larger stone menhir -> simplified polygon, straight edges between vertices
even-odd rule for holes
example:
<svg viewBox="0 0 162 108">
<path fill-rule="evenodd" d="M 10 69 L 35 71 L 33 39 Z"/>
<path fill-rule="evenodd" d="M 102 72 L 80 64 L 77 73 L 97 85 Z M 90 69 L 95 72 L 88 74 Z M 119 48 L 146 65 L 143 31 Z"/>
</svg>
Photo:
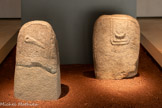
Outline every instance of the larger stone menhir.
<svg viewBox="0 0 162 108">
<path fill-rule="evenodd" d="M 94 27 L 93 44 L 94 57 L 95 73 L 97 78 L 100 79 L 120 79 L 132 77 L 136 75 L 137 74 L 138 62 L 139 55 L 140 41 L 140 32 L 139 25 L 136 19 L 133 18 L 127 15 L 104 15 L 100 17 L 99 17 L 96 22 Z"/>
<path fill-rule="evenodd" d="M 61 92 L 60 75 L 59 56 L 57 44 L 56 36 L 50 24 L 44 21 L 33 21 L 26 23 L 21 29 L 18 36 L 17 46 L 16 57 L 15 80 L 14 78 L 14 94 L 16 98 L 26 100 L 55 100 L 59 98 Z"/>
</svg>

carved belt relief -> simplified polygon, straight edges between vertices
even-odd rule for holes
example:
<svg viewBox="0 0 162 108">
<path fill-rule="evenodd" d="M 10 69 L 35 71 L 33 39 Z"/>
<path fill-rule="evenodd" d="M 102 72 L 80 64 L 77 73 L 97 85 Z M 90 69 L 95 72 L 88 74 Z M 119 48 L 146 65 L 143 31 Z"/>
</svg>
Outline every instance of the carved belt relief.
<svg viewBox="0 0 162 108">
<path fill-rule="evenodd" d="M 129 43 L 129 37 L 127 32 L 128 28 L 128 23 L 127 19 L 117 19 L 119 20 L 115 19 L 116 20 L 111 19 L 111 44 L 114 45 L 125 45 Z"/>
</svg>

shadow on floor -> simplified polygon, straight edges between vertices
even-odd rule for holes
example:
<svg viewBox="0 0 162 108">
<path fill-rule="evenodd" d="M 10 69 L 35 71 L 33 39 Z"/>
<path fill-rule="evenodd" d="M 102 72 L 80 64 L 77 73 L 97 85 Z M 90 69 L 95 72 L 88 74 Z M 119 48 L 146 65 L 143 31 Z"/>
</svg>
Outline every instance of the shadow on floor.
<svg viewBox="0 0 162 108">
<path fill-rule="evenodd" d="M 63 98 L 64 97 L 68 94 L 69 90 L 69 87 L 67 85 L 63 84 L 61 84 L 61 94 L 59 99 Z"/>
<path fill-rule="evenodd" d="M 83 76 L 90 78 L 91 78 L 95 79 L 95 75 L 94 71 L 85 71 L 87 72 L 83 72 Z"/>
<path fill-rule="evenodd" d="M 131 79 L 135 77 L 140 77 L 140 74 L 138 72 L 135 76 L 123 78 L 124 79 Z"/>
<path fill-rule="evenodd" d="M 85 71 L 87 72 L 83 72 L 83 76 L 90 78 L 96 79 L 95 78 L 95 72 L 93 71 Z M 126 78 L 122 78 L 125 79 L 131 79 L 135 77 L 139 77 L 140 75 L 141 74 L 137 73 L 138 74 L 132 77 Z"/>
</svg>

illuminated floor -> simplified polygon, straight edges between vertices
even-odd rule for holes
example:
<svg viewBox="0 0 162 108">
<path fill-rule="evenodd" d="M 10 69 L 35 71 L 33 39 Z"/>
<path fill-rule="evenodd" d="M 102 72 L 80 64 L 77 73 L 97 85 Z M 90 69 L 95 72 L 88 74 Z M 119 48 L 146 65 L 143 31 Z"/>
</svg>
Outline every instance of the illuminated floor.
<svg viewBox="0 0 162 108">
<path fill-rule="evenodd" d="M 18 104 L 19 102 L 31 104 L 33 103 L 38 104 L 37 108 L 38 107 L 69 108 L 125 108 L 130 108 L 134 107 L 139 108 L 162 108 L 162 71 L 160 67 L 152 58 L 146 51 L 142 46 L 140 53 L 139 70 L 139 76 L 131 79 L 117 80 L 98 80 L 94 78 L 93 65 L 62 65 L 61 68 L 62 93 L 61 98 L 56 101 L 25 101 L 19 100 L 14 98 L 13 93 L 13 83 L 15 59 L 15 47 L 12 51 L 1 65 L 0 68 L 0 103 L 4 102 L 7 103 L 13 103 Z"/>
</svg>

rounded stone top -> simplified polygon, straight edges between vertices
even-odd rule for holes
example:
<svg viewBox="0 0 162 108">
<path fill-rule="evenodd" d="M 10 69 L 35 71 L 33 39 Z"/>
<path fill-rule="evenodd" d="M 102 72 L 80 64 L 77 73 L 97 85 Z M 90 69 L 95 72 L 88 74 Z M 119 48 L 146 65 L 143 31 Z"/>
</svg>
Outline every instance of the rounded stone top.
<svg viewBox="0 0 162 108">
<path fill-rule="evenodd" d="M 45 26 L 50 29 L 52 29 L 52 27 L 48 22 L 40 20 L 33 20 L 35 21 L 30 21 L 24 24 L 21 29 L 20 31 L 31 25 L 41 25 Z"/>
<path fill-rule="evenodd" d="M 134 18 L 131 16 L 124 14 L 115 14 L 111 15 L 102 15 L 97 19 L 98 20 L 96 21 L 101 20 L 105 18 L 116 19 L 122 19 L 129 20 L 135 22 L 139 27 L 138 21 Z"/>
<path fill-rule="evenodd" d="M 24 24 L 21 28 L 19 32 L 18 39 L 22 33 L 23 37 L 26 35 L 24 33 L 27 31 L 31 31 L 29 32 L 30 34 L 33 33 L 31 34 L 37 33 L 32 31 L 36 30 L 38 34 L 42 34 L 44 32 L 42 31 L 47 32 L 48 32 L 52 34 L 54 34 L 52 35 L 48 35 L 50 37 L 54 35 L 55 36 L 53 37 L 57 36 L 56 35 L 51 25 L 49 25 L 51 24 L 45 21 L 39 20 L 33 20 L 35 21 L 30 21 Z M 44 35 L 45 36 L 47 37 L 47 35 Z"/>
</svg>

